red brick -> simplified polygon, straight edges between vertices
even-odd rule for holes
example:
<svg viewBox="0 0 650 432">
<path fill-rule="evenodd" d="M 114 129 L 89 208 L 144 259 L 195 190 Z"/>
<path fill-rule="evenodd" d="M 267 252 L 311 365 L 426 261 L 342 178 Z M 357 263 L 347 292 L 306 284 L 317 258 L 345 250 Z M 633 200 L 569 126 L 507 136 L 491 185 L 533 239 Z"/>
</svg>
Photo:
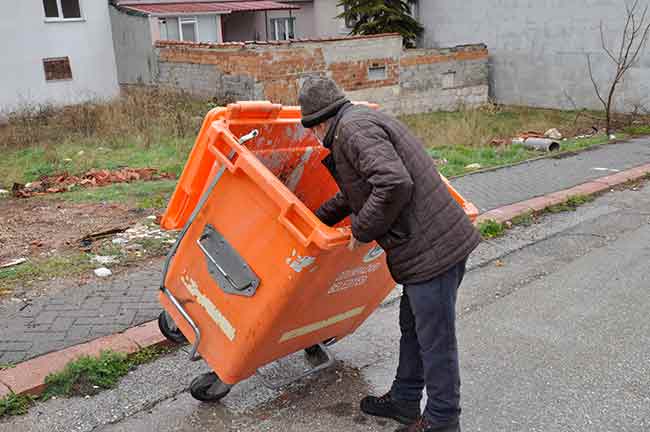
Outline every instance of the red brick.
<svg viewBox="0 0 650 432">
<path fill-rule="evenodd" d="M 146 323 L 129 329 L 122 334 L 141 348 L 143 348 L 163 344 L 167 342 L 167 340 L 160 332 L 157 321 L 151 321 Z"/>
<path fill-rule="evenodd" d="M 524 202 L 520 203 L 517 203 L 501 207 L 490 211 L 483 214 L 478 217 L 477 222 L 488 220 L 493 220 L 497 222 L 502 223 L 511 220 L 516 217 L 525 214 L 529 213 L 533 210 Z"/>
<path fill-rule="evenodd" d="M 535 211 L 539 211 L 543 210 L 548 207 L 559 204 L 567 200 L 566 198 L 562 199 L 557 193 L 554 197 L 546 196 L 537 197 L 523 202 L 521 203 L 526 205 Z"/>
<path fill-rule="evenodd" d="M 603 191 L 609 189 L 609 186 L 603 183 L 595 182 L 589 182 L 571 188 L 566 191 L 569 196 L 584 195 L 592 195 Z"/>
</svg>

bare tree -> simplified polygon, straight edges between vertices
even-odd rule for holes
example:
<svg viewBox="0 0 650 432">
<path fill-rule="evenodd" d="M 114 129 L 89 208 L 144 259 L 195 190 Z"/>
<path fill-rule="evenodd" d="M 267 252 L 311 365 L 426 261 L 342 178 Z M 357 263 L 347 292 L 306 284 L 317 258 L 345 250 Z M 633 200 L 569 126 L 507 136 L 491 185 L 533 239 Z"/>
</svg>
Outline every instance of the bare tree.
<svg viewBox="0 0 650 432">
<path fill-rule="evenodd" d="M 639 0 L 636 0 L 632 3 L 625 2 L 626 14 L 627 16 L 619 50 L 616 52 L 609 48 L 606 42 L 602 20 L 600 23 L 600 33 L 602 49 L 616 66 L 616 72 L 610 84 L 605 98 L 594 76 L 590 54 L 586 54 L 589 74 L 597 96 L 604 108 L 606 113 L 606 126 L 607 134 L 611 134 L 612 107 L 616 90 L 628 70 L 637 63 L 650 34 L 650 23 L 646 23 L 648 8 L 647 4 L 644 8 L 639 8 Z"/>
</svg>

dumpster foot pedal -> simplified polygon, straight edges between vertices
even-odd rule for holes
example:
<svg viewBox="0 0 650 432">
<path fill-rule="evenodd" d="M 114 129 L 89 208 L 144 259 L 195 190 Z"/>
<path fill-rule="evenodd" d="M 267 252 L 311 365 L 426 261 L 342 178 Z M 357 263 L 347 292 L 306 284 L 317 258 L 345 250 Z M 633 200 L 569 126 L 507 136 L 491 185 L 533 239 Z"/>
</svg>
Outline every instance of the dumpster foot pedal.
<svg viewBox="0 0 650 432">
<path fill-rule="evenodd" d="M 332 354 L 326 346 L 320 343 L 318 346 L 320 348 L 318 353 L 309 354 L 307 360 L 310 364 L 311 368 L 295 374 L 289 378 L 270 379 L 269 375 L 275 375 L 274 373 L 264 374 L 258 370 L 256 374 L 264 386 L 272 390 L 277 390 L 292 383 L 309 376 L 324 370 L 334 365 L 335 359 Z M 312 361 L 318 362 L 315 366 L 311 365 Z M 279 365 L 282 360 L 275 362 Z"/>
</svg>

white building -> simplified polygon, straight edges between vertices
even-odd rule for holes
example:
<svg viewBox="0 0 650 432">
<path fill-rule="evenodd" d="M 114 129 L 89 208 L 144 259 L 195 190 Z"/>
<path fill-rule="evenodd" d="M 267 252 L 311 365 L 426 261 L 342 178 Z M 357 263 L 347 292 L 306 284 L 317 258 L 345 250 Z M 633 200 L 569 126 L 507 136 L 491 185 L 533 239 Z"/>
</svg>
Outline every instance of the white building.
<svg viewBox="0 0 650 432">
<path fill-rule="evenodd" d="M 0 21 L 0 111 L 12 111 L 22 106 L 48 103 L 59 104 L 73 103 L 91 99 L 115 97 L 119 92 L 109 12 L 108 0 L 22 0 L 6 2 Z"/>
</svg>

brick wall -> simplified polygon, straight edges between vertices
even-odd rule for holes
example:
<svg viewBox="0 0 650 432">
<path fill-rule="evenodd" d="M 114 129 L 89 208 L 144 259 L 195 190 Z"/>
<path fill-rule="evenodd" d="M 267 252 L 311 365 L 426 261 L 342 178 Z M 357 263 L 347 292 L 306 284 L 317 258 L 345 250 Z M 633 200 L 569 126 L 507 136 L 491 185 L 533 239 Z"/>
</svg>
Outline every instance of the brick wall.
<svg viewBox="0 0 650 432">
<path fill-rule="evenodd" d="M 158 73 L 156 80 L 159 84 L 179 88 L 201 96 L 214 97 L 221 101 L 244 100 L 266 100 L 286 104 L 296 104 L 298 92 L 303 79 L 311 75 L 331 76 L 352 99 L 379 103 L 385 110 L 395 113 L 412 113 L 443 109 L 455 109 L 459 104 L 474 105 L 485 103 L 488 97 L 487 50 L 484 45 L 476 45 L 434 50 L 403 50 L 401 37 L 394 35 L 274 43 L 259 43 L 199 44 L 165 41 L 157 42 L 155 50 L 158 61 Z"/>
</svg>

